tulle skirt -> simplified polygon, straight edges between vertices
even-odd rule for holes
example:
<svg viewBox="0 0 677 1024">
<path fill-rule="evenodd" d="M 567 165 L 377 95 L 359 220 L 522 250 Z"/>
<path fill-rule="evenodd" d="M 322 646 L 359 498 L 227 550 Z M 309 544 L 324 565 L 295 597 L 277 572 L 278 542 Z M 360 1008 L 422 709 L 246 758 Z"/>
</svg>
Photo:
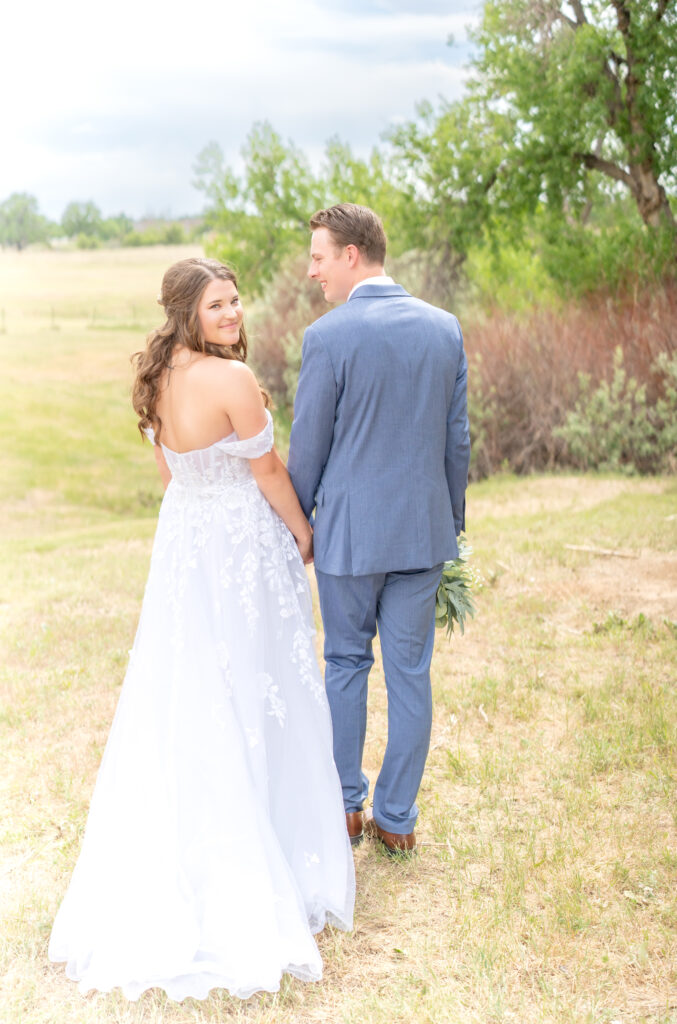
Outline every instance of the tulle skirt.
<svg viewBox="0 0 677 1024">
<path fill-rule="evenodd" d="M 121 695 L 95 787 L 80 856 L 53 927 L 48 957 L 66 963 L 66 972 L 84 991 L 120 989 L 132 1001 L 151 986 L 163 988 L 172 1000 L 204 997 L 216 986 L 244 999 L 258 990 L 277 991 L 284 971 L 306 981 L 320 979 L 323 965 L 313 936 L 328 922 L 344 930 L 352 927 L 354 872 L 338 778 L 332 757 L 329 709 L 313 648 L 310 596 L 305 571 L 289 533 L 258 493 L 240 511 L 179 501 L 169 491 L 162 508 L 139 625 Z"/>
</svg>

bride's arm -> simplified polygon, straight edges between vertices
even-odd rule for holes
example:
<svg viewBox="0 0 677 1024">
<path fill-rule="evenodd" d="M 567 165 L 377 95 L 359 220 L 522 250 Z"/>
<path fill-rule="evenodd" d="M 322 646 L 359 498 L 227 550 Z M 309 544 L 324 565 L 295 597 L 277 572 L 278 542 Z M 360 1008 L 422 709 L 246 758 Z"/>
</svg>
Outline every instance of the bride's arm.
<svg viewBox="0 0 677 1024">
<path fill-rule="evenodd" d="M 294 536 L 305 563 L 312 561 L 312 529 L 302 510 L 285 465 L 274 448 L 260 458 L 250 460 L 252 473 L 260 490 Z"/>
<path fill-rule="evenodd" d="M 249 460 L 254 478 L 260 490 L 294 536 L 304 561 L 312 561 L 312 529 L 302 510 L 285 465 L 274 448 L 261 457 Z M 264 429 L 267 421 L 264 405 L 258 383 L 252 372 L 243 364 L 229 361 L 225 368 L 227 380 L 225 389 L 226 411 L 240 440 L 245 440 L 258 434 Z"/>
</svg>

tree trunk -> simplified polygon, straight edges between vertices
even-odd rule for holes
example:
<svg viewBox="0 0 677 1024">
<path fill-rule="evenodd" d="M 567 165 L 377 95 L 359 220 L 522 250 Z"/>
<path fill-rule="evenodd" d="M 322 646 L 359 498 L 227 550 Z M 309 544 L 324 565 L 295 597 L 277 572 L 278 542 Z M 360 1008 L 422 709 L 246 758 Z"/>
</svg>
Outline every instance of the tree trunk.
<svg viewBox="0 0 677 1024">
<path fill-rule="evenodd" d="M 649 227 L 658 228 L 662 225 L 669 226 L 674 231 L 677 226 L 664 189 L 659 182 L 650 157 L 655 150 L 655 143 L 641 113 L 640 93 L 646 88 L 643 61 L 635 53 L 631 19 L 632 6 L 625 0 L 611 0 L 616 10 L 618 28 L 625 41 L 627 66 L 625 104 L 631 135 L 629 142 L 628 165 L 630 179 L 628 183 L 642 218 Z"/>
<path fill-rule="evenodd" d="M 657 180 L 652 168 L 645 164 L 638 164 L 630 167 L 630 175 L 633 182 L 632 191 L 640 214 L 647 225 L 653 228 L 664 226 L 677 227 L 665 190 Z"/>
</svg>

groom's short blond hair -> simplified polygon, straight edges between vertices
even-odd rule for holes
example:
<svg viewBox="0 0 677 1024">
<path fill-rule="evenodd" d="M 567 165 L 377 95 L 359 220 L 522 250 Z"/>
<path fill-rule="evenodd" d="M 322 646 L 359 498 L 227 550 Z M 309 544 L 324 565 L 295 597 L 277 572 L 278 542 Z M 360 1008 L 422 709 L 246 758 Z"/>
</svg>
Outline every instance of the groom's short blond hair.
<svg viewBox="0 0 677 1024">
<path fill-rule="evenodd" d="M 312 231 L 322 227 L 327 228 L 337 245 L 343 247 L 353 244 L 361 252 L 367 263 L 383 266 L 386 254 L 386 238 L 382 222 L 375 212 L 369 208 L 351 203 L 341 203 L 315 213 L 310 220 L 310 227 Z"/>
</svg>

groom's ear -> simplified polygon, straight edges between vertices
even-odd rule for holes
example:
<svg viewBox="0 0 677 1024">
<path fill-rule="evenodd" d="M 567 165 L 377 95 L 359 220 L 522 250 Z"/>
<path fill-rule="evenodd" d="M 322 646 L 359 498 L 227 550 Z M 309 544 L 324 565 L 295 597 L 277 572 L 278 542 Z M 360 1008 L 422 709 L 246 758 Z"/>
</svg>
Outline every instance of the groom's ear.
<svg viewBox="0 0 677 1024">
<path fill-rule="evenodd" d="M 347 258 L 348 266 L 352 268 L 355 267 L 359 259 L 360 253 L 358 248 L 353 244 L 348 244 L 344 250 Z"/>
</svg>

